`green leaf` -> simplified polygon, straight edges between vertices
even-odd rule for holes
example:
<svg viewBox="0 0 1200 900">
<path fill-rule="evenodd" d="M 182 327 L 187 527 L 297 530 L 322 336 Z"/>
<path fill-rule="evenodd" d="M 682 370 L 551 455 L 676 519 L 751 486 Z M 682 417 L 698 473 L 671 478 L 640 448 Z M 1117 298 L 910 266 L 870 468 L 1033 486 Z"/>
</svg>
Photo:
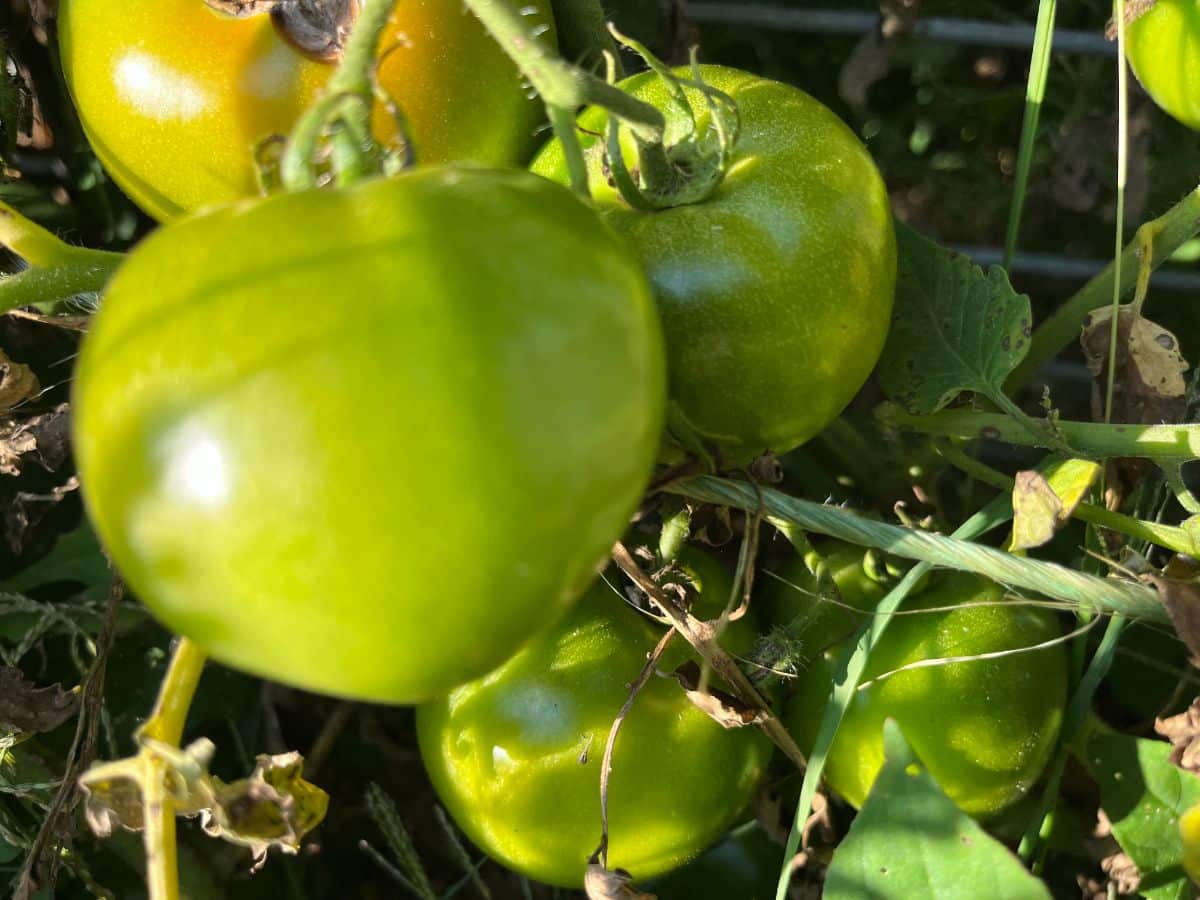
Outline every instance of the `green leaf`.
<svg viewBox="0 0 1200 900">
<path fill-rule="evenodd" d="M 10 579 L 0 583 L 0 591 L 15 593 L 24 593 L 44 584 L 68 581 L 81 583 L 89 587 L 107 587 L 111 579 L 111 574 L 97 538 L 90 525 L 86 521 L 75 530 L 61 537 L 50 553 Z"/>
<path fill-rule="evenodd" d="M 1137 865 L 1142 877 L 1139 893 L 1154 899 L 1191 897 L 1191 887 L 1182 867 L 1183 845 L 1177 821 L 1183 813 L 1200 802 L 1200 779 L 1170 763 L 1171 746 L 1164 742 L 1114 734 L 1098 734 L 1088 742 L 1085 764 L 1100 787 L 1102 805 L 1112 824 L 1113 835 L 1123 850 Z"/>
<path fill-rule="evenodd" d="M 894 720 L 885 724 L 886 762 L 847 836 L 835 853 L 825 884 L 824 900 L 837 900 L 933 898 L 937 900 L 975 900 L 981 896 L 1001 900 L 1050 900 L 1049 890 L 1020 864 L 1019 860 L 953 803 L 920 765 Z"/>
<path fill-rule="evenodd" d="M 1005 379 L 1027 353 L 1031 331 L 1031 313 L 1029 297 L 1014 292 L 1003 269 L 992 267 L 986 273 L 964 256 L 950 252 L 902 225 L 897 228 L 900 258 L 896 298 L 890 334 L 880 362 L 879 375 L 882 388 L 892 399 L 914 414 L 932 414 L 949 405 L 962 391 L 974 391 L 1006 406 L 1002 386 Z"/>
<path fill-rule="evenodd" d="M 11 845 L 2 839 L 0 839 L 0 865 L 7 864 L 18 858 L 22 855 L 22 851 L 18 848 Z"/>
</svg>

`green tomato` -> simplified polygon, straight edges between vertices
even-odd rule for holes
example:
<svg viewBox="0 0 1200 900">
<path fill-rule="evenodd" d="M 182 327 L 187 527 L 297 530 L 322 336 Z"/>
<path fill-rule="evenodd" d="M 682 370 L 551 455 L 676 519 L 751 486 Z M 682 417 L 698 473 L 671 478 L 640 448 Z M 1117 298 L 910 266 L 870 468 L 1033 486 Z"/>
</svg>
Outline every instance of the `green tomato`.
<svg viewBox="0 0 1200 900">
<path fill-rule="evenodd" d="M 561 617 L 584 590 L 641 497 L 657 452 L 665 405 L 665 365 L 649 287 L 629 250 L 569 191 L 526 173 L 432 167 L 343 189 L 278 195 L 166 225 L 135 250 L 114 280 L 83 347 L 75 382 L 75 444 L 87 507 L 104 542 L 133 588 L 163 622 L 230 666 L 317 691 L 385 702 L 420 702 L 501 664 L 536 630 Z"/>
<path fill-rule="evenodd" d="M 904 666 L 924 660 L 965 657 L 1035 646 L 1062 635 L 1054 616 L 1046 610 L 1005 602 L 1003 588 L 971 574 L 949 573 L 907 602 L 872 650 L 862 681 L 871 685 L 855 694 L 829 754 L 824 776 L 835 791 L 854 806 L 861 806 L 884 762 L 883 723 L 894 718 L 934 779 L 965 812 L 982 817 L 992 815 L 1022 797 L 1036 782 L 1053 751 L 1060 727 L 1067 688 L 1066 654 L 1062 645 L 996 658 L 911 669 L 873 681 Z M 803 750 L 813 746 L 839 662 L 850 645 L 846 639 L 822 649 L 799 679 L 796 692 L 785 709 L 785 722 Z M 840 593 L 849 604 L 870 610 L 878 600 L 860 567 L 834 572 Z"/>
<path fill-rule="evenodd" d="M 1156 4 L 1127 28 L 1126 55 L 1141 84 L 1160 107 L 1189 128 L 1200 131 L 1200 3 L 1195 0 L 1157 0 Z"/>
<path fill-rule="evenodd" d="M 837 417 L 864 383 L 881 353 L 890 322 L 896 274 L 896 245 L 886 189 L 873 161 L 856 137 L 829 109 L 796 88 L 728 68 L 704 66 L 703 79 L 736 99 L 743 129 L 728 174 L 716 193 L 704 202 L 648 213 L 629 208 L 605 178 L 602 139 L 608 114 L 589 108 L 579 120 L 596 203 L 608 223 L 631 240 L 646 265 L 663 318 L 674 410 L 692 432 L 720 450 L 724 463 L 739 464 L 769 450 L 781 454 L 807 441 Z M 662 80 L 649 72 L 624 81 L 623 90 L 664 110 L 671 130 L 685 125 Z M 569 177 L 560 144 L 552 143 L 535 159 L 533 170 L 563 183 Z M 705 102 L 694 90 L 688 92 L 694 110 L 706 110 Z M 629 165 L 635 164 L 632 146 L 626 146 Z"/>
<path fill-rule="evenodd" d="M 267 14 L 238 18 L 216 12 L 200 0 L 65 0 L 60 5 L 59 32 L 63 68 L 81 123 L 97 155 L 116 183 L 147 213 L 162 220 L 257 193 L 253 159 L 254 146 L 273 135 L 286 134 L 321 93 L 335 66 L 306 57 L 285 40 Z M 528 158 L 542 113 L 541 103 L 527 96 L 515 65 L 459 0 L 405 0 L 398 4 L 383 37 L 376 75 L 380 88 L 402 109 L 419 163 L 468 161 L 497 166 L 521 164 Z M 396 137 L 396 122 L 380 103 L 373 116 L 376 133 L 386 141 Z M 531 28 L 552 25 L 549 0 L 522 0 L 537 15 L 527 18 Z M 554 45 L 554 29 L 549 27 L 538 39 Z"/>
<path fill-rule="evenodd" d="M 566 887 L 581 887 L 588 859 L 600 842 L 600 767 L 610 727 L 662 631 L 599 581 L 562 624 L 536 638 L 500 669 L 418 709 L 417 726 L 423 761 L 440 798 L 467 836 L 490 856 L 509 868 L 541 881 Z M 682 865 L 723 834 L 747 802 L 763 772 L 771 747 L 756 729 L 726 730 L 690 703 L 675 681 L 653 676 L 637 698 L 617 740 L 609 789 L 609 868 L 623 868 L 642 880 Z"/>
</svg>

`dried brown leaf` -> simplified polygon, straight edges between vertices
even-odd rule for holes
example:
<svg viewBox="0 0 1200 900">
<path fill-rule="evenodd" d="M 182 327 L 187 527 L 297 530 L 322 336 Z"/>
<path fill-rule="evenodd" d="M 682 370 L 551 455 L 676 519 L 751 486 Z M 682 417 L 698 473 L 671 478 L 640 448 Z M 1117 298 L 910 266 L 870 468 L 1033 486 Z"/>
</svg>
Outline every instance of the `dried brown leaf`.
<svg viewBox="0 0 1200 900">
<path fill-rule="evenodd" d="M 11 360 L 0 349 L 0 414 L 8 412 L 31 398 L 36 397 L 40 390 L 39 381 L 29 366 Z"/>
<path fill-rule="evenodd" d="M 20 421 L 10 421 L 0 425 L 0 475 L 19 475 L 25 457 L 32 458 L 48 471 L 54 472 L 68 459 L 70 452 L 70 420 L 68 404 L 63 403 L 51 411 Z"/>
<path fill-rule="evenodd" d="M 727 730 L 760 724 L 767 720 L 767 713 L 744 703 L 729 693 L 710 687 L 705 691 L 699 690 L 700 667 L 693 659 L 678 667 L 673 674 L 683 689 L 690 702 Z"/>
<path fill-rule="evenodd" d="M 207 772 L 214 748 L 210 741 L 200 740 L 183 749 L 148 744 L 142 753 L 151 753 L 165 765 L 167 784 L 178 814 L 187 817 L 199 816 L 202 828 L 210 835 L 250 849 L 257 864 L 262 862 L 272 846 L 291 853 L 298 852 L 302 838 L 323 820 L 328 806 L 328 794 L 302 778 L 303 758 L 296 752 L 274 756 L 260 755 L 251 776 L 228 784 Z M 94 766 L 79 780 L 86 793 L 85 816 L 92 831 L 103 837 L 119 827 L 135 831 L 143 828 L 142 787 L 144 779 L 158 769 L 146 766 L 143 757 L 135 757 Z"/>
<path fill-rule="evenodd" d="M 1200 698 L 1197 698 L 1185 712 L 1166 719 L 1156 719 L 1155 730 L 1172 744 L 1171 762 L 1182 769 L 1200 774 Z"/>
<path fill-rule="evenodd" d="M 1120 311 L 1112 413 L 1112 421 L 1127 424 L 1156 424 L 1181 422 L 1186 414 L 1186 386 L 1184 375 L 1189 367 L 1179 350 L 1179 342 L 1174 334 L 1142 316 L 1134 308 L 1127 306 Z M 1111 334 L 1111 308 L 1106 307 L 1092 311 L 1084 322 L 1081 344 L 1087 364 L 1094 377 L 1092 401 L 1094 419 L 1103 420 Z"/>
<path fill-rule="evenodd" d="M 1140 884 L 1141 874 L 1131 857 L 1122 851 L 1101 860 L 1101 869 L 1108 875 L 1110 882 L 1116 886 L 1119 895 L 1128 896 L 1137 895 Z"/>
<path fill-rule="evenodd" d="M 80 699 L 77 693 L 65 691 L 58 685 L 40 688 L 27 680 L 19 669 L 8 667 L 0 667 L 0 728 L 25 733 L 42 733 L 52 731 L 76 715 L 80 704 Z"/>
<path fill-rule="evenodd" d="M 1200 575 L 1197 571 L 1196 564 L 1177 556 L 1160 574 L 1151 572 L 1141 577 L 1153 585 L 1164 605 L 1177 635 L 1189 650 L 1194 665 L 1200 658 Z"/>
<path fill-rule="evenodd" d="M 633 886 L 631 876 L 622 870 L 608 870 L 597 863 L 591 863 L 586 870 L 584 887 L 588 900 L 657 900 L 656 895 L 641 892 Z"/>
<path fill-rule="evenodd" d="M 1050 541 L 1062 525 L 1064 508 L 1063 503 L 1044 476 L 1034 470 L 1017 472 L 1012 499 L 1014 514 L 1013 536 L 1010 550 L 1015 552 L 1039 547 Z"/>
</svg>

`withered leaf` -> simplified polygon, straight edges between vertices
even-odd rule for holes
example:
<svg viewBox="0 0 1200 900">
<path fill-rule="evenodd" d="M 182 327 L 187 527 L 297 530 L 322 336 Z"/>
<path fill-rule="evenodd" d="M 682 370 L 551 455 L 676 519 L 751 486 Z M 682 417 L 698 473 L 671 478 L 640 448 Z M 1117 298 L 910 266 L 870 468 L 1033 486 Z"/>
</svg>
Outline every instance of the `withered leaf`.
<svg viewBox="0 0 1200 900">
<path fill-rule="evenodd" d="M 723 691 L 710 687 L 705 692 L 699 691 L 700 671 L 699 665 L 693 659 L 678 667 L 673 674 L 683 689 L 690 702 L 727 730 L 759 724 L 767 719 L 767 714 L 744 703 L 737 698 Z"/>
<path fill-rule="evenodd" d="M 1101 860 L 1101 869 L 1108 875 L 1110 880 L 1116 887 L 1119 896 L 1132 896 L 1137 894 L 1140 886 L 1141 874 L 1136 864 L 1131 857 L 1121 851 Z"/>
<path fill-rule="evenodd" d="M 1089 491 L 1101 472 L 1101 467 L 1091 460 L 1068 459 L 1057 463 L 1048 471 L 1048 476 L 1036 471 L 1017 472 L 1012 500 L 1014 514 L 1013 533 L 1010 549 L 1014 551 L 1031 549 L 1044 545 L 1068 522 L 1075 509 Z"/>
<path fill-rule="evenodd" d="M 0 349 L 0 413 L 5 413 L 37 395 L 40 390 L 40 385 L 36 376 L 28 366 L 11 360 Z"/>
<path fill-rule="evenodd" d="M 304 759 L 298 752 L 275 755 L 258 755 L 255 769 L 249 777 L 227 784 L 211 779 L 216 787 L 213 807 L 201 811 L 201 824 L 206 833 L 249 848 L 257 861 L 264 860 L 270 847 L 276 846 L 291 854 L 299 851 L 301 838 L 324 820 L 328 805 L 328 794 L 301 778 Z"/>
<path fill-rule="evenodd" d="M 1183 374 L 1189 367 L 1179 350 L 1179 342 L 1174 334 L 1142 316 L 1133 307 L 1127 306 L 1120 309 L 1116 369 L 1114 383 L 1112 421 L 1128 424 L 1156 424 L 1181 422 L 1186 414 L 1186 386 Z M 1084 323 L 1081 344 L 1088 367 L 1094 377 L 1092 400 L 1094 418 L 1103 420 L 1111 333 L 1111 308 L 1105 307 L 1091 312 Z"/>
<path fill-rule="evenodd" d="M 1185 712 L 1166 719 L 1156 719 L 1155 730 L 1172 744 L 1171 762 L 1182 769 L 1200 774 L 1200 698 L 1196 698 Z"/>
<path fill-rule="evenodd" d="M 247 18 L 269 13 L 286 0 L 204 0 L 205 4 L 210 8 L 222 14 L 236 18 Z"/>
<path fill-rule="evenodd" d="M 0 425 L 0 475 L 18 475 L 26 456 L 35 460 L 47 471 L 54 472 L 67 460 L 70 450 L 70 421 L 68 404 L 64 403 L 50 411 L 21 421 L 10 421 Z"/>
<path fill-rule="evenodd" d="M 0 728 L 25 733 L 42 733 L 52 731 L 75 716 L 79 708 L 79 695 L 62 689 L 59 685 L 40 688 L 27 680 L 19 669 L 3 666 L 0 670 Z"/>
<path fill-rule="evenodd" d="M 656 895 L 640 892 L 633 886 L 631 876 L 622 870 L 608 870 L 597 863 L 591 863 L 586 870 L 584 887 L 588 900 L 657 900 Z"/>
<path fill-rule="evenodd" d="M 227 784 L 206 770 L 214 749 L 212 743 L 201 739 L 183 750 L 146 743 L 140 756 L 94 766 L 79 780 L 87 795 L 85 815 L 93 832 L 104 837 L 118 827 L 137 831 L 143 827 L 142 796 L 143 780 L 157 772 L 164 777 L 179 816 L 198 817 L 207 834 L 249 848 L 257 865 L 263 862 L 271 846 L 292 853 L 298 852 L 302 838 L 322 821 L 328 808 L 328 794 L 302 778 L 303 758 L 296 752 L 273 756 L 259 755 L 254 771 L 248 777 Z M 147 754 L 159 760 L 163 768 L 146 765 Z"/>
<path fill-rule="evenodd" d="M 1189 650 L 1194 665 L 1200 660 L 1200 580 L 1193 564 L 1177 556 L 1160 574 L 1151 572 L 1141 576 L 1154 586 L 1165 607 L 1177 635 Z"/>
<path fill-rule="evenodd" d="M 1046 479 L 1037 471 L 1022 471 L 1017 473 L 1012 499 L 1013 511 L 1013 532 L 1010 551 L 1028 550 L 1042 546 L 1052 539 L 1061 525 L 1064 508 L 1061 500 Z"/>
</svg>

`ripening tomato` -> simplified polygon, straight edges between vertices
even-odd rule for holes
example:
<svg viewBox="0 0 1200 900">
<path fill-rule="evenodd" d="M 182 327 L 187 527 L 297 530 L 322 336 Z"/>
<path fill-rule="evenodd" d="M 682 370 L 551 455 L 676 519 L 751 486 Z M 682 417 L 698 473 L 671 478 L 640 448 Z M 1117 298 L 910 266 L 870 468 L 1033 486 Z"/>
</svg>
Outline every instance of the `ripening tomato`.
<svg viewBox="0 0 1200 900">
<path fill-rule="evenodd" d="M 1193 0 L 1158 0 L 1154 6 L 1129 25 L 1127 32 L 1126 54 L 1139 81 L 1159 106 L 1180 122 L 1194 130 L 1200 130 L 1200 4 Z"/>
<path fill-rule="evenodd" d="M 418 702 L 487 672 L 568 611 L 625 527 L 648 481 L 662 429 L 666 368 L 649 288 L 633 254 L 569 191 L 526 173 L 432 167 L 339 190 L 279 194 L 164 225 L 134 251 L 113 281 L 84 344 L 76 375 L 74 436 L 85 501 L 104 543 L 138 595 L 163 622 L 230 666 L 312 690 L 384 702 Z"/>
<path fill-rule="evenodd" d="M 894 718 L 933 778 L 964 811 L 980 817 L 993 815 L 1023 796 L 1036 782 L 1054 749 L 1066 699 L 1068 669 L 1062 644 L 1025 651 L 1062 635 L 1052 612 L 1006 601 L 1001 586 L 968 573 L 946 573 L 908 601 L 872 650 L 860 690 L 852 701 L 829 753 L 824 776 L 836 792 L 856 807 L 862 805 L 884 761 L 883 724 Z M 813 661 L 798 680 L 796 693 L 785 709 L 784 719 L 803 750 L 813 746 L 837 668 L 861 617 L 850 611 L 846 618 L 858 620 L 845 632 L 841 608 L 813 617 Z M 846 604 L 871 611 L 886 592 L 839 548 L 830 552 L 831 572 Z M 792 590 L 789 619 L 823 604 L 811 595 Z M 892 672 L 921 661 L 951 658 L 962 661 Z M 790 568 L 789 582 L 803 583 L 803 564 L 798 559 Z M 993 658 L 968 659 L 976 655 L 1023 651 Z"/>
<path fill-rule="evenodd" d="M 662 630 L 630 608 L 601 580 L 562 623 L 539 636 L 501 668 L 417 709 L 417 725 L 422 758 L 439 796 L 465 834 L 487 854 L 509 868 L 546 883 L 567 887 L 581 887 L 588 859 L 600 842 L 600 768 L 608 732 Z M 763 772 L 771 746 L 757 729 L 726 730 L 693 705 L 674 680 L 653 676 L 638 696 L 618 735 L 609 787 L 609 868 L 624 868 L 637 879 L 651 878 L 683 864 L 720 837 L 747 803 Z"/>
<path fill-rule="evenodd" d="M 674 407 L 694 434 L 719 450 L 725 464 L 741 464 L 766 451 L 783 453 L 808 440 L 837 417 L 862 386 L 882 351 L 890 322 L 896 275 L 896 243 L 886 188 L 869 154 L 846 125 L 830 110 L 799 89 L 729 68 L 703 66 L 703 79 L 737 101 L 742 125 L 730 168 L 715 194 L 703 202 L 648 213 L 630 208 L 606 179 L 604 152 L 607 112 L 593 107 L 579 121 L 593 193 L 602 216 L 637 249 L 648 271 L 663 320 Z M 670 130 L 679 134 L 688 127 L 662 78 L 646 72 L 620 83 L 626 92 L 663 110 Z M 569 176 L 560 144 L 552 142 L 535 159 L 532 170 L 564 183 Z M 690 88 L 688 93 L 702 130 L 711 126 L 704 99 Z M 637 165 L 631 140 L 624 146 L 629 166 Z"/>
<path fill-rule="evenodd" d="M 62 0 L 59 23 L 63 68 L 83 126 L 100 160 L 119 186 L 149 214 L 161 220 L 256 193 L 252 151 L 266 137 L 287 133 L 328 80 L 334 66 L 305 57 L 278 33 L 269 14 L 237 18 L 215 11 L 203 0 Z M 458 0 L 406 0 L 398 5 L 380 46 L 379 84 L 401 108 L 410 126 L 418 162 L 470 161 L 497 166 L 519 164 L 528 156 L 543 109 L 538 101 L 528 97 L 514 64 Z M 554 41 L 549 0 L 528 0 L 530 31 L 544 41 Z M 376 130 L 384 139 L 395 136 L 395 123 L 380 105 L 375 112 Z"/>
</svg>

